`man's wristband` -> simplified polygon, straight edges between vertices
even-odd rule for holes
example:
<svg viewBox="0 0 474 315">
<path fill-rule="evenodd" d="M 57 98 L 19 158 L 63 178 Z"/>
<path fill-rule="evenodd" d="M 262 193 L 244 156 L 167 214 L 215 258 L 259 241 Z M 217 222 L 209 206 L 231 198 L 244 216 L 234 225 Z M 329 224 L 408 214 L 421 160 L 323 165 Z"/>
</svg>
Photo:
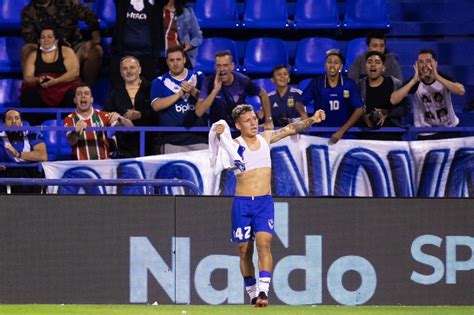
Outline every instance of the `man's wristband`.
<svg viewBox="0 0 474 315">
<path fill-rule="evenodd" d="M 265 120 L 266 121 L 270 122 L 273 121 L 272 117 L 270 116 L 271 117 L 266 117 Z"/>
</svg>

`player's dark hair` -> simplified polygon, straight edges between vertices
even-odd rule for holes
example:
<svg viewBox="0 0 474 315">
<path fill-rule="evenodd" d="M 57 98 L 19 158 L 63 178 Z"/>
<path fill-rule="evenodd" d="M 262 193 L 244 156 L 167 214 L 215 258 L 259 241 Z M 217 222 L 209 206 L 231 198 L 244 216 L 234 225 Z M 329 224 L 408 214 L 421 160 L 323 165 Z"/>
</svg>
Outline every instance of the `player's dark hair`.
<svg viewBox="0 0 474 315">
<path fill-rule="evenodd" d="M 230 50 L 222 50 L 224 51 L 219 51 L 215 54 L 215 58 L 220 57 L 229 56 L 231 62 L 233 62 L 233 59 L 232 54 Z"/>
<path fill-rule="evenodd" d="M 282 64 L 275 66 L 272 70 L 272 78 L 276 71 L 277 71 L 281 69 L 287 69 L 289 73 L 289 66 L 284 64 Z"/>
<path fill-rule="evenodd" d="M 374 39 L 380 39 L 384 41 L 385 44 L 386 42 L 386 37 L 384 32 L 382 31 L 372 31 L 368 33 L 366 37 L 366 43 L 368 47 L 369 45 L 371 40 Z"/>
</svg>

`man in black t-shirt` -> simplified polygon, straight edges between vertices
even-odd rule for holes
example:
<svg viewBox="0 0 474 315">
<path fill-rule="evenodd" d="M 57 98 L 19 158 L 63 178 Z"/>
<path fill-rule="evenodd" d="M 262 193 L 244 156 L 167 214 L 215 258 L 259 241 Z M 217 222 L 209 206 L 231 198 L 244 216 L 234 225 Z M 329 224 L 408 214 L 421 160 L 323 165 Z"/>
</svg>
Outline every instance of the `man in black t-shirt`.
<svg viewBox="0 0 474 315">
<path fill-rule="evenodd" d="M 397 104 L 392 104 L 390 101 L 391 93 L 402 85 L 401 81 L 392 76 L 387 77 L 383 76 L 385 57 L 382 53 L 376 51 L 372 51 L 366 54 L 366 67 L 367 77 L 358 81 L 358 87 L 365 105 L 365 109 L 366 113 L 363 117 L 364 125 L 376 130 L 381 127 L 398 127 L 402 126 L 402 121 L 403 116 L 407 115 L 409 111 L 407 99 Z M 373 139 L 396 140 L 401 138 L 398 134 L 390 134 L 370 135 L 364 134 L 363 137 Z"/>
</svg>

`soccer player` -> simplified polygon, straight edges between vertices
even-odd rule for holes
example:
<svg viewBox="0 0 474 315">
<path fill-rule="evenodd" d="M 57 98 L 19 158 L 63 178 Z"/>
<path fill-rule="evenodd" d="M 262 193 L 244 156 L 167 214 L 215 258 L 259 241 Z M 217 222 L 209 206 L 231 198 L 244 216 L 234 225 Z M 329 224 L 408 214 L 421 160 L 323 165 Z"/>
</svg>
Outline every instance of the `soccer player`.
<svg viewBox="0 0 474 315">
<path fill-rule="evenodd" d="M 268 305 L 268 294 L 273 264 L 270 247 L 274 226 L 274 204 L 271 194 L 271 169 L 270 144 L 308 128 L 314 123 L 319 123 L 325 119 L 325 113 L 321 110 L 316 111 L 313 116 L 297 122 L 292 123 L 278 130 L 267 130 L 260 134 L 258 132 L 258 120 L 252 106 L 246 104 L 236 106 L 231 113 L 235 123 L 235 127 L 239 130 L 241 135 L 234 140 L 242 157 L 245 167 L 244 171 L 235 170 L 237 180 L 236 187 L 236 195 L 233 202 L 232 215 L 232 241 L 238 244 L 240 256 L 240 269 L 245 282 L 246 290 L 250 297 L 252 306 L 264 307 Z M 258 255 L 259 279 L 258 286 L 255 277 L 255 270 L 252 259 L 254 250 L 254 241 L 256 244 Z M 218 124 L 215 128 L 216 137 L 220 140 L 226 127 L 222 124 Z"/>
</svg>

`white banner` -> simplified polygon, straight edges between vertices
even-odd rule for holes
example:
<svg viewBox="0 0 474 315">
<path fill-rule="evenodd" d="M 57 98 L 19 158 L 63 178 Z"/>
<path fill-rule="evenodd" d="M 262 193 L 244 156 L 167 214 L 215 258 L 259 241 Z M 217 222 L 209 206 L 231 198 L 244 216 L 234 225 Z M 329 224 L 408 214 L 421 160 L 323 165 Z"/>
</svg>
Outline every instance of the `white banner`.
<svg viewBox="0 0 474 315">
<path fill-rule="evenodd" d="M 336 144 L 329 145 L 326 138 L 301 135 L 295 135 L 272 145 L 271 151 L 273 168 L 272 189 L 275 196 L 367 196 L 390 197 L 468 197 L 474 195 L 474 137 L 432 141 L 391 141 L 341 140 Z M 42 163 L 47 178 L 142 179 L 182 179 L 191 181 L 200 188 L 204 195 L 232 195 L 235 189 L 235 177 L 231 172 L 223 173 L 223 177 L 214 175 L 210 166 L 208 152 L 204 151 L 153 156 L 131 159 L 96 161 L 63 161 Z M 143 187 L 128 188 L 100 187 L 51 187 L 49 193 L 80 193 L 84 192 L 98 194 L 113 193 L 132 194 L 146 193 Z M 185 189 L 164 187 L 154 192 L 161 194 L 180 194 L 187 193 Z"/>
</svg>

